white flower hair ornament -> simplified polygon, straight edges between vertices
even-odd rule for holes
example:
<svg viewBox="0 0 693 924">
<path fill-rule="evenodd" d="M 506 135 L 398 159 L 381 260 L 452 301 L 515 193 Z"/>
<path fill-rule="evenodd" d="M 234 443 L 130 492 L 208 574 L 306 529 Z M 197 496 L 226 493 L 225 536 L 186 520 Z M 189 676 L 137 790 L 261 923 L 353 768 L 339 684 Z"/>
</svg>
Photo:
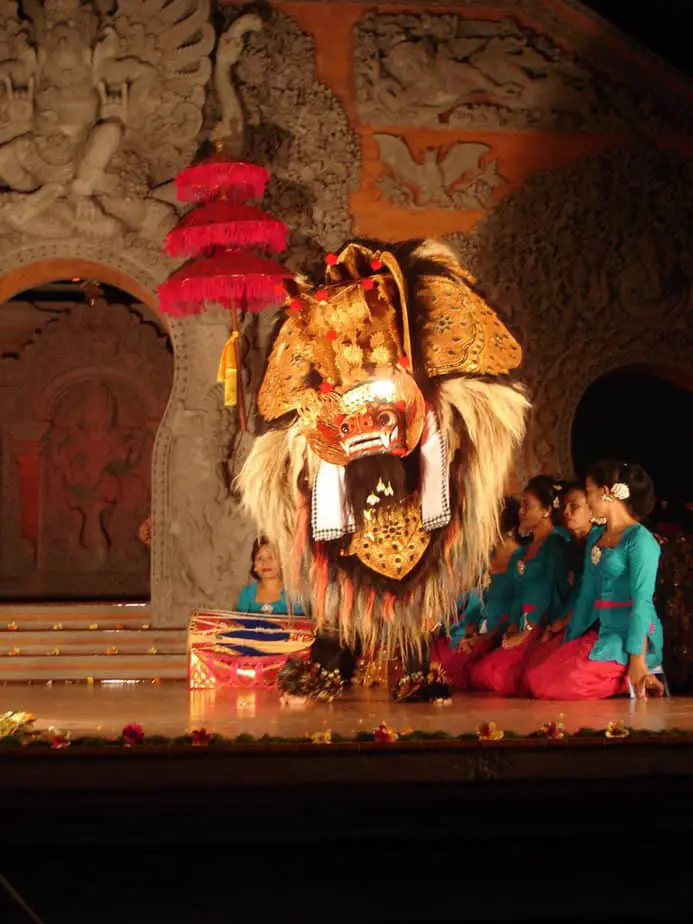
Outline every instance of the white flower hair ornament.
<svg viewBox="0 0 693 924">
<path fill-rule="evenodd" d="M 625 483 L 615 483 L 612 487 L 610 493 L 613 498 L 622 502 L 628 500 L 630 496 L 630 491 L 628 487 Z"/>
</svg>

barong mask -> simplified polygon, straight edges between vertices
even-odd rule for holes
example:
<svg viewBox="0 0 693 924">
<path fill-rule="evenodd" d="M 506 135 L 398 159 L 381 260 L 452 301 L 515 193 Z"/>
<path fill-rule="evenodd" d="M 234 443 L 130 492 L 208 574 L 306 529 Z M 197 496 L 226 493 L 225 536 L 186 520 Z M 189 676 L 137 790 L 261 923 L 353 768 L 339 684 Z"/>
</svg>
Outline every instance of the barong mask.
<svg viewBox="0 0 693 924">
<path fill-rule="evenodd" d="M 496 315 L 472 288 L 472 281 L 448 249 L 431 241 L 403 256 L 353 243 L 328 260 L 325 283 L 317 289 L 299 286 L 290 294 L 286 318 L 273 346 L 258 397 L 258 410 L 267 422 L 293 420 L 288 428 L 272 431 L 257 439 L 239 479 L 246 507 L 281 551 L 290 592 L 312 604 L 319 621 L 338 626 L 347 637 L 418 645 L 427 625 L 454 612 L 457 593 L 480 580 L 497 533 L 498 509 L 516 445 L 523 434 L 527 402 L 519 390 L 481 378 L 506 374 L 521 362 L 521 348 Z"/>
</svg>

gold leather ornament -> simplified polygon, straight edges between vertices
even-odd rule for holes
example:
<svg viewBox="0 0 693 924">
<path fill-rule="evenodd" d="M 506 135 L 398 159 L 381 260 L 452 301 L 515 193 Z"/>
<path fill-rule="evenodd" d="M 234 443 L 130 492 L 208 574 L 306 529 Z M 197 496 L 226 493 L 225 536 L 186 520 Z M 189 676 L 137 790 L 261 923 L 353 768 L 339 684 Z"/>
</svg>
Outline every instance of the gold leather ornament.
<svg viewBox="0 0 693 924">
<path fill-rule="evenodd" d="M 431 540 L 431 533 L 424 528 L 421 517 L 421 497 L 417 491 L 397 504 L 374 508 L 365 527 L 353 535 L 343 555 L 356 555 L 364 565 L 377 573 L 394 580 L 400 580 L 407 576 L 423 556 Z"/>
</svg>

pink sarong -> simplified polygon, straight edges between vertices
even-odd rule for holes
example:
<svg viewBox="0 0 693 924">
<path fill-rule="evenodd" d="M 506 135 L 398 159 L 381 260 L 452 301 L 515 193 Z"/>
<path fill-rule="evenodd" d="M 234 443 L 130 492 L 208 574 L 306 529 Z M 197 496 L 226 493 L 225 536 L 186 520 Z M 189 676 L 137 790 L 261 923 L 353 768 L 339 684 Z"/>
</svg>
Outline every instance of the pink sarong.
<svg viewBox="0 0 693 924">
<path fill-rule="evenodd" d="M 598 636 L 597 630 L 591 630 L 579 638 L 560 645 L 553 649 L 549 656 L 537 663 L 530 664 L 525 673 L 525 683 L 531 695 L 537 699 L 566 700 L 600 699 L 626 692 L 628 668 L 616 662 L 591 660 L 589 656 Z"/>
<path fill-rule="evenodd" d="M 471 652 L 461 652 L 455 647 L 451 647 L 449 640 L 442 638 L 437 639 L 432 648 L 431 655 L 432 663 L 439 663 L 443 669 L 450 684 L 451 689 L 459 691 L 470 689 L 469 671 L 472 665 L 491 650 L 498 642 L 498 637 L 489 635 L 481 636 L 481 640 L 476 643 Z"/>
<path fill-rule="evenodd" d="M 544 663 L 561 644 L 565 635 L 565 630 L 562 631 L 543 643 L 537 640 L 529 647 L 522 665 L 522 670 L 518 682 L 518 695 L 525 697 L 532 697 L 531 691 L 528 685 L 527 678 L 528 672 L 538 666 Z"/>
<path fill-rule="evenodd" d="M 470 688 L 474 689 L 494 692 L 502 696 L 516 696 L 523 695 L 523 687 L 522 680 L 526 659 L 537 645 L 536 633 L 531 633 L 521 644 L 509 649 L 498 647 L 470 665 L 468 672 Z"/>
</svg>

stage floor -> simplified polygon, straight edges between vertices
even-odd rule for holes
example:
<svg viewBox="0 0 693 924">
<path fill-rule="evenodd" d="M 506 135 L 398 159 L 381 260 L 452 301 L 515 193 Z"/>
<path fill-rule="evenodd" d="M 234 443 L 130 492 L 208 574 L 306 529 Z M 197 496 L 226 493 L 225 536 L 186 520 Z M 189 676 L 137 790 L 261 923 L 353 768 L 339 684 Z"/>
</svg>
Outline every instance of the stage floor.
<svg viewBox="0 0 693 924">
<path fill-rule="evenodd" d="M 560 703 L 505 699 L 479 694 L 454 695 L 450 706 L 392 703 L 384 688 L 352 689 L 333 705 L 312 703 L 301 708 L 282 706 L 276 692 L 247 690 L 189 691 L 185 683 L 171 682 L 157 685 L 146 683 L 84 685 L 59 683 L 44 685 L 8 684 L 0 687 L 0 711 L 21 710 L 35 714 L 37 729 L 55 727 L 70 731 L 73 736 L 94 735 L 106 737 L 119 734 L 126 724 L 136 722 L 143 726 L 146 735 L 158 734 L 172 737 L 200 727 L 230 737 L 244 733 L 255 736 L 298 737 L 327 728 L 348 736 L 373 729 L 384 721 L 395 730 L 444 731 L 455 735 L 475 731 L 481 722 L 495 721 L 500 728 L 523 735 L 538 729 L 546 722 L 561 717 L 569 733 L 581 727 L 603 728 L 611 721 L 621 720 L 630 727 L 657 731 L 672 727 L 693 730 L 693 698 L 683 697 L 650 700 L 635 704 L 625 697 L 603 701 Z"/>
</svg>

